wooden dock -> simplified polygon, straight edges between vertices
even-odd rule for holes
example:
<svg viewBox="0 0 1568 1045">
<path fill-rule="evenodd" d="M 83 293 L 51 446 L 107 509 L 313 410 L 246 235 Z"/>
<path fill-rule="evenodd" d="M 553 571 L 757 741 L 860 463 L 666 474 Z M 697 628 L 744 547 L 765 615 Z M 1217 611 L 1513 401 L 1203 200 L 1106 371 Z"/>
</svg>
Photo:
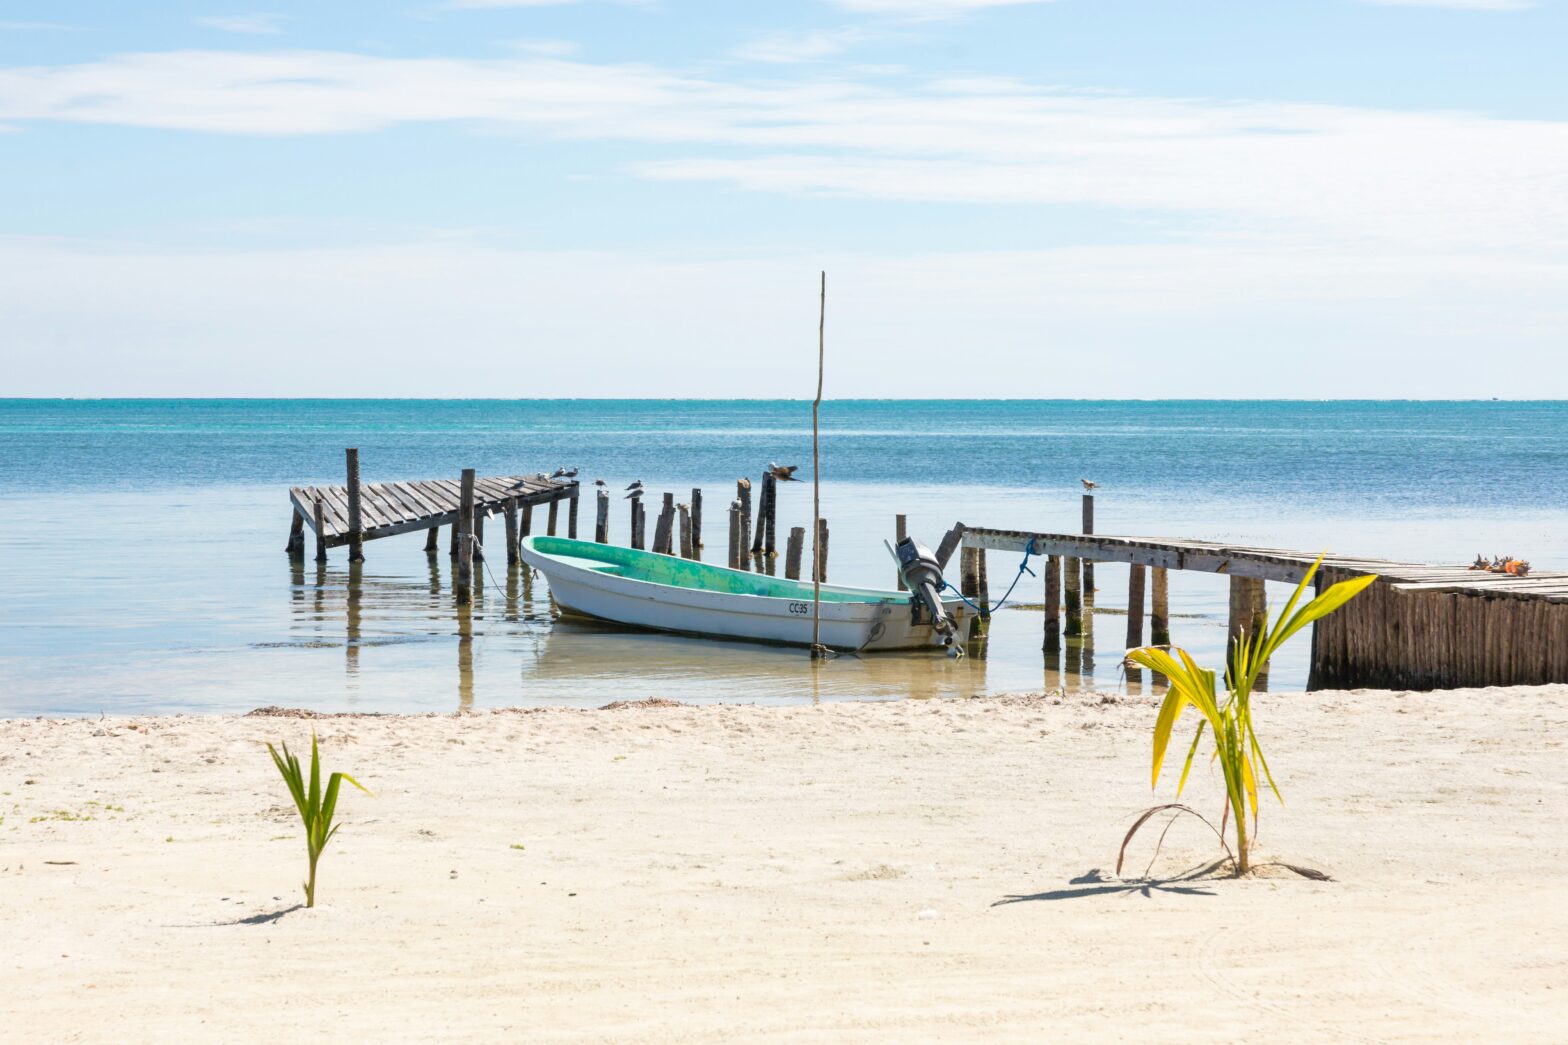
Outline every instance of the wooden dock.
<svg viewBox="0 0 1568 1045">
<path fill-rule="evenodd" d="M 1466 568 L 1332 554 L 1325 556 L 1316 582 L 1320 588 L 1352 576 L 1375 573 L 1380 580 L 1339 611 L 1314 626 L 1309 688 L 1356 687 L 1424 689 L 1568 683 L 1568 572 L 1540 572 L 1521 577 Z M 1057 619 L 1050 597 L 1066 569 L 1096 561 L 1125 563 L 1133 567 L 1129 589 L 1128 647 L 1142 644 L 1144 568 L 1156 571 L 1153 615 L 1157 623 L 1169 616 L 1164 594 L 1164 571 L 1193 570 L 1231 577 L 1231 632 L 1253 631 L 1263 610 L 1261 582 L 1299 583 L 1318 556 L 1313 552 L 1224 545 L 1215 542 L 964 527 L 961 544 L 965 548 L 1023 553 L 1027 547 L 1044 559 L 1048 597 L 1046 651 L 1058 648 L 1060 637 L 1049 633 Z M 1067 602 L 1067 636 L 1073 636 L 1077 607 Z M 1077 587 L 1074 576 L 1067 577 L 1069 590 Z"/>
<path fill-rule="evenodd" d="M 364 542 L 416 531 L 431 531 L 425 550 L 435 550 L 435 531 L 442 526 L 457 526 L 464 507 L 463 481 L 458 478 L 360 484 L 357 450 L 347 450 L 348 482 L 343 486 L 306 486 L 289 488 L 289 496 L 293 512 L 287 550 L 292 555 L 304 554 L 304 530 L 309 529 L 315 536 L 318 561 L 324 561 L 327 548 L 349 545 L 353 561 L 362 558 L 360 550 Z M 521 476 L 473 478 L 470 508 L 478 522 L 476 537 L 482 532 L 482 518 L 500 511 L 507 514 L 508 558 L 514 557 L 517 537 L 528 534 L 534 505 L 549 505 L 548 532 L 555 534 L 559 502 L 568 502 L 568 536 L 576 537 L 579 485 L 574 478 L 552 478 L 543 473 Z M 516 519 L 521 510 L 521 527 Z"/>
</svg>

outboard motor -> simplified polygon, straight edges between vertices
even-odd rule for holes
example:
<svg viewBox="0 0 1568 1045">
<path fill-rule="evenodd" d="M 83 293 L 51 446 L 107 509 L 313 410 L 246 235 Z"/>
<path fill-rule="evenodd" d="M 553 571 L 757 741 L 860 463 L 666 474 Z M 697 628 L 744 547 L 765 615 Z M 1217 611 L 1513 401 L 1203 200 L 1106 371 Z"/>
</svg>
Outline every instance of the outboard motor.
<svg viewBox="0 0 1568 1045">
<path fill-rule="evenodd" d="M 945 585 L 940 566 L 932 551 L 910 537 L 904 537 L 897 545 L 895 555 L 905 582 L 914 597 L 928 609 L 934 629 L 945 638 L 946 644 L 952 644 L 955 628 L 953 620 L 947 615 L 939 594 Z"/>
</svg>

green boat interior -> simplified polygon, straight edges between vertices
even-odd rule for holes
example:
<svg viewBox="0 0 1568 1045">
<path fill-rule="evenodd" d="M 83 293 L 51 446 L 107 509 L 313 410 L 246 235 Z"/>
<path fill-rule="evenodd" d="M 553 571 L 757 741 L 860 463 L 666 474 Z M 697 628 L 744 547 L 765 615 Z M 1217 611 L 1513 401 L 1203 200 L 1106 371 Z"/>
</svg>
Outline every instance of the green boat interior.
<svg viewBox="0 0 1568 1045">
<path fill-rule="evenodd" d="M 558 537 L 531 536 L 525 539 L 526 546 L 566 565 L 662 585 L 706 591 L 796 600 L 813 598 L 812 583 L 717 567 L 697 561 L 628 548 Z M 826 603 L 906 603 L 909 597 L 903 593 L 823 585 L 820 600 Z"/>
</svg>

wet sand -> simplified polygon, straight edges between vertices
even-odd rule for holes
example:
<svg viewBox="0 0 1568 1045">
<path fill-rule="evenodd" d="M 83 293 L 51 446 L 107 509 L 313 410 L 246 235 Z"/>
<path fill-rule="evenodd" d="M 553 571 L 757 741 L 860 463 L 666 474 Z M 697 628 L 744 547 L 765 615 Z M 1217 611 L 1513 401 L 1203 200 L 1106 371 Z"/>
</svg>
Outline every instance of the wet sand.
<svg viewBox="0 0 1568 1045">
<path fill-rule="evenodd" d="M 1219 854 L 1196 820 L 1177 824 L 1145 880 L 1154 836 L 1135 844 L 1125 880 L 1112 874 L 1118 845 L 1136 813 L 1172 791 L 1147 787 L 1153 698 L 1086 695 L 773 707 L 732 706 L 486 711 L 466 715 L 302 718 L 170 717 L 0 721 L 0 911 L 8 941 L 0 966 L 0 1037 L 12 1040 L 174 1040 L 327 1034 L 340 1039 L 904 1039 L 1395 1040 L 1557 1038 L 1568 1023 L 1568 758 L 1568 687 L 1419 694 L 1365 692 L 1270 696 L 1259 714 L 1263 741 L 1289 805 L 1264 807 L 1257 859 L 1317 867 L 1335 880 L 1311 881 L 1277 866 L 1248 881 L 1195 873 Z M 329 767 L 351 771 L 376 793 L 342 798 L 343 829 L 323 860 L 318 908 L 298 909 L 305 861 L 299 826 L 261 741 L 306 745 L 315 726 Z M 1206 814 L 1218 813 L 1218 783 L 1200 766 L 1186 798 Z"/>
</svg>

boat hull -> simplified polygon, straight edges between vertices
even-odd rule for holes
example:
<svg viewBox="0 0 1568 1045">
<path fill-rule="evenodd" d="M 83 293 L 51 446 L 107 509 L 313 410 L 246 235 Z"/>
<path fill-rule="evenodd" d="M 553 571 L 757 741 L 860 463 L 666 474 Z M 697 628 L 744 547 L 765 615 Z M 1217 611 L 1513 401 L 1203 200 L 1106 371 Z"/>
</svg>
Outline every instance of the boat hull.
<svg viewBox="0 0 1568 1045">
<path fill-rule="evenodd" d="M 704 637 L 809 646 L 813 639 L 811 585 L 674 559 L 670 557 L 555 538 L 527 537 L 522 543 L 523 560 L 546 576 L 555 604 L 565 614 L 587 617 L 631 627 Z M 943 640 L 927 620 L 916 621 L 908 593 L 824 585 L 821 607 L 821 645 L 840 650 L 880 651 L 942 648 Z M 957 625 L 957 643 L 965 642 L 972 617 L 960 600 L 946 604 Z M 714 590 L 657 581 L 659 575 L 739 590 Z M 620 563 L 600 564 L 584 556 L 613 555 Z"/>
</svg>

